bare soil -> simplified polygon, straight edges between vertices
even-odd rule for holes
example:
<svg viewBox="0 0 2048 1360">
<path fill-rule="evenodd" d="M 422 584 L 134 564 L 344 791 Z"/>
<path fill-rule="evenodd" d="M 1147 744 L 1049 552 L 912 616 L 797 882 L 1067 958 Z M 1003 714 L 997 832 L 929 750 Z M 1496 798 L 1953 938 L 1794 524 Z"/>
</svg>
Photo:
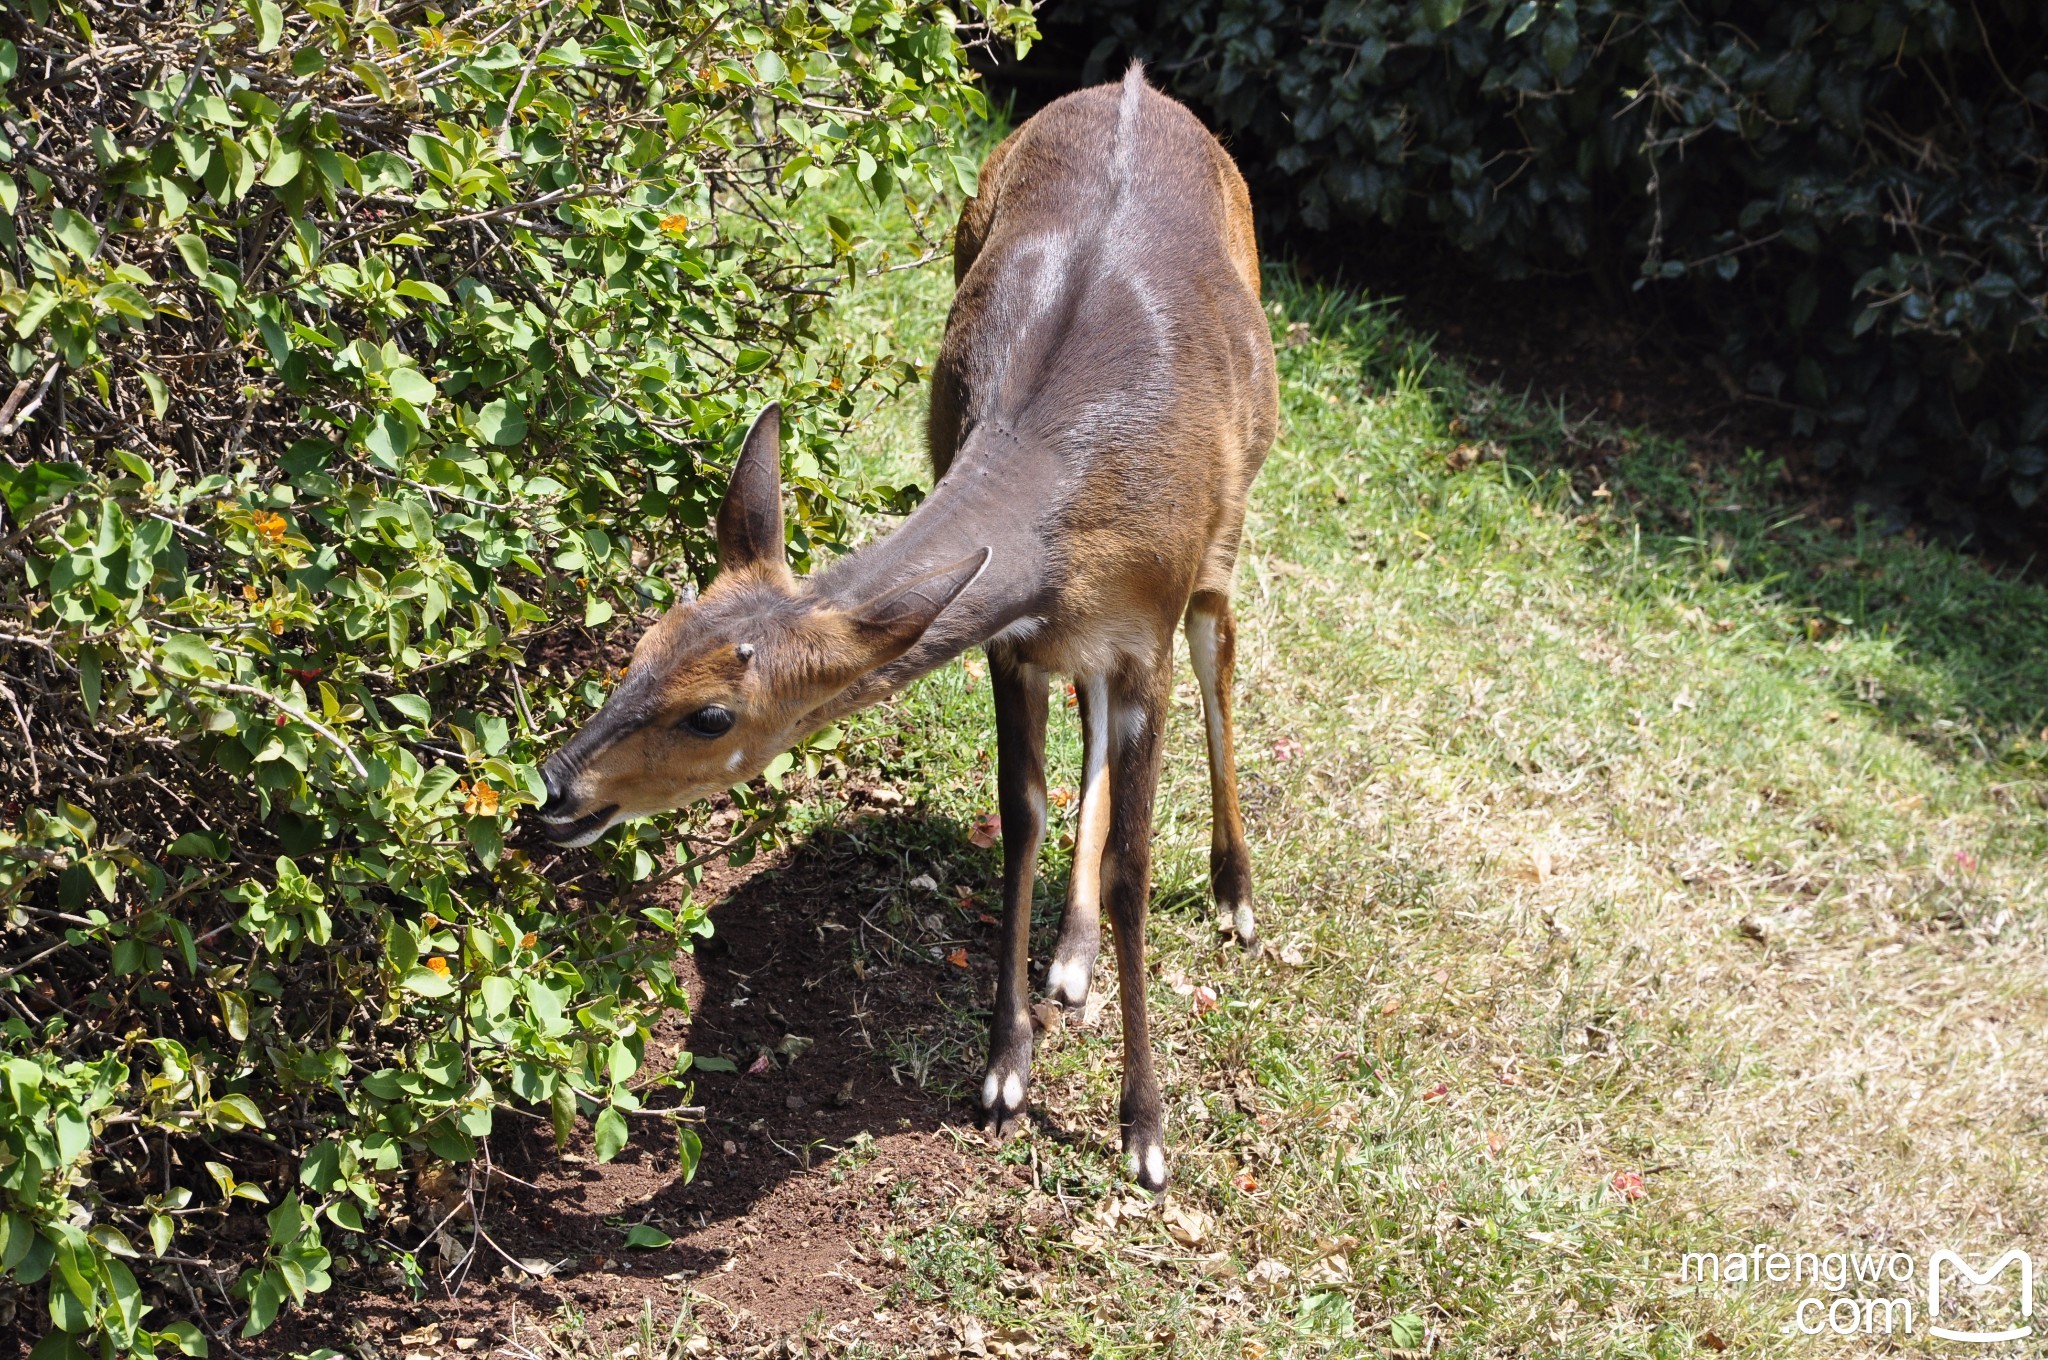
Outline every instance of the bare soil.
<svg viewBox="0 0 2048 1360">
<path fill-rule="evenodd" d="M 903 866 L 868 836 L 873 820 L 858 820 L 741 868 L 720 870 L 699 887 L 716 929 L 683 964 L 693 1009 L 663 1025 L 649 1051 L 728 1059 L 739 1070 L 698 1074 L 704 1152 L 695 1180 L 685 1183 L 675 1150 L 645 1128 L 614 1162 L 599 1165 L 586 1144 L 558 1153 L 544 1118 L 505 1114 L 490 1144 L 494 1165 L 483 1215 L 486 1236 L 466 1274 L 413 1299 L 394 1274 L 344 1273 L 329 1294 L 261 1340 L 263 1354 L 285 1354 L 327 1344 L 371 1360 L 533 1346 L 541 1355 L 569 1309 L 589 1332 L 624 1344 L 650 1307 L 662 1333 L 685 1305 L 721 1351 L 856 1331 L 870 1345 L 911 1345 L 943 1324 L 939 1307 L 889 1306 L 884 1294 L 900 1275 L 873 1225 L 913 1231 L 983 1177 L 1016 1175 L 976 1152 L 971 1110 L 929 1093 L 879 1051 L 878 1038 L 938 1024 L 946 1005 L 972 1006 L 979 978 L 945 959 L 953 935 L 990 932 L 971 910 L 947 908 L 936 943 L 904 944 L 876 912 L 902 882 Z M 674 1239 L 661 1250 L 625 1250 L 625 1229 L 646 1222 Z M 538 1280 L 506 1259 L 547 1266 Z"/>
</svg>

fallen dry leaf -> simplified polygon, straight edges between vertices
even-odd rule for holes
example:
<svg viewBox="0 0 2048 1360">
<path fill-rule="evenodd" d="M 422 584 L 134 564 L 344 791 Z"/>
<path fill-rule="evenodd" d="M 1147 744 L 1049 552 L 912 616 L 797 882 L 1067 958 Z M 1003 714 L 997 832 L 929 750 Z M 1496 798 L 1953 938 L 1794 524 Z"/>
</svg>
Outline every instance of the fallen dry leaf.
<svg viewBox="0 0 2048 1360">
<path fill-rule="evenodd" d="M 1220 997 L 1216 989 L 1206 985 L 1194 987 L 1192 994 L 1193 1007 L 1196 1014 L 1201 1015 L 1216 1011 L 1220 1006 Z"/>
<path fill-rule="evenodd" d="M 1259 1188 L 1259 1183 L 1255 1175 L 1248 1171 L 1241 1171 L 1233 1178 L 1233 1182 L 1240 1192 L 1247 1194 L 1256 1193 Z"/>
<path fill-rule="evenodd" d="M 746 1070 L 748 1075 L 761 1075 L 772 1069 L 772 1057 L 770 1053 L 762 1051 Z"/>
<path fill-rule="evenodd" d="M 1647 1190 L 1643 1175 L 1639 1172 L 1631 1170 L 1616 1173 L 1611 1182 L 1611 1188 L 1626 1201 L 1635 1201 L 1647 1197 Z"/>
<path fill-rule="evenodd" d="M 1022 1360 L 1036 1353 L 1037 1345 L 1029 1330 L 1021 1326 L 1008 1326 L 994 1329 L 986 1334 L 986 1354 L 999 1360 Z"/>
<path fill-rule="evenodd" d="M 1323 1257 L 1312 1267 L 1304 1278 L 1307 1284 L 1316 1285 L 1345 1286 L 1352 1282 L 1352 1269 L 1347 1256 L 1334 1254 Z"/>
<path fill-rule="evenodd" d="M 1424 1093 L 1421 1098 L 1426 1102 L 1434 1102 L 1445 1098 L 1449 1092 L 1448 1085 L 1440 1082 Z"/>
<path fill-rule="evenodd" d="M 1282 946 L 1277 954 L 1278 961 L 1287 966 L 1297 968 L 1305 966 L 1306 960 L 1306 949 L 1301 943 L 1290 941 Z"/>
<path fill-rule="evenodd" d="M 1273 742 L 1271 749 L 1275 760 L 1285 762 L 1300 756 L 1304 749 L 1302 743 L 1291 737 L 1282 737 Z"/>
<path fill-rule="evenodd" d="M 1246 1274 L 1246 1281 L 1256 1288 L 1269 1293 L 1278 1292 L 1292 1276 L 1292 1270 L 1282 1262 L 1272 1258 L 1264 1258 L 1257 1262 Z"/>
<path fill-rule="evenodd" d="M 946 962 L 955 967 L 964 969 L 969 967 L 968 955 L 965 947 L 958 947 L 946 955 Z"/>
<path fill-rule="evenodd" d="M 1181 1245 L 1190 1248 L 1200 1246 L 1206 1239 L 1212 1224 L 1210 1216 L 1196 1208 L 1169 1201 L 1162 1213 L 1163 1220 L 1169 1236 Z"/>
<path fill-rule="evenodd" d="M 1076 795 L 1072 789 L 1062 786 L 1050 790 L 1047 796 L 1049 804 L 1064 809 L 1075 801 Z"/>
<path fill-rule="evenodd" d="M 977 818 L 969 833 L 969 842 L 977 848 L 986 849 L 998 844 L 1001 834 L 1001 821 L 998 813 L 986 813 Z"/>
<path fill-rule="evenodd" d="M 1486 1145 L 1489 1157 L 1497 1159 L 1504 1153 L 1508 1142 L 1506 1135 L 1497 1129 L 1488 1133 L 1486 1139 Z"/>
</svg>

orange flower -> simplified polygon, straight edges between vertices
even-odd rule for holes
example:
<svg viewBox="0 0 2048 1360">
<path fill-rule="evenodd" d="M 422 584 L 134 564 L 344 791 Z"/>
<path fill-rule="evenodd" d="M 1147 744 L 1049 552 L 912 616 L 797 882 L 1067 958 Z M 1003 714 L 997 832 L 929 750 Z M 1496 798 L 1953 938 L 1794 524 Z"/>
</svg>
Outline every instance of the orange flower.
<svg viewBox="0 0 2048 1360">
<path fill-rule="evenodd" d="M 252 603 L 258 601 L 261 597 L 260 593 L 254 583 L 245 583 L 242 589 L 243 598 Z"/>
<path fill-rule="evenodd" d="M 288 526 L 284 517 L 273 512 L 265 512 L 257 515 L 253 523 L 256 532 L 266 541 L 274 545 L 283 542 Z"/>
<path fill-rule="evenodd" d="M 533 932 L 529 932 L 522 936 L 520 943 L 522 948 L 533 948 L 537 942 L 537 934 Z"/>
<path fill-rule="evenodd" d="M 964 969 L 969 966 L 967 953 L 964 947 L 959 947 L 950 952 L 946 957 L 946 961 L 953 966 Z"/>
<path fill-rule="evenodd" d="M 675 234 L 681 234 L 687 231 L 689 224 L 689 219 L 683 214 L 678 213 L 665 216 L 660 220 L 660 226 L 663 231 Z"/>
<path fill-rule="evenodd" d="M 496 816 L 499 809 L 499 792 L 492 786 L 480 781 L 473 788 L 464 805 L 464 811 L 467 815 L 478 816 Z"/>
<path fill-rule="evenodd" d="M 450 973 L 450 965 L 445 958 L 438 956 L 433 956 L 424 960 L 424 966 L 431 971 L 445 976 Z"/>
<path fill-rule="evenodd" d="M 273 617 L 268 620 L 268 629 L 274 635 L 281 635 L 285 630 L 285 624 L 283 619 Z"/>
</svg>

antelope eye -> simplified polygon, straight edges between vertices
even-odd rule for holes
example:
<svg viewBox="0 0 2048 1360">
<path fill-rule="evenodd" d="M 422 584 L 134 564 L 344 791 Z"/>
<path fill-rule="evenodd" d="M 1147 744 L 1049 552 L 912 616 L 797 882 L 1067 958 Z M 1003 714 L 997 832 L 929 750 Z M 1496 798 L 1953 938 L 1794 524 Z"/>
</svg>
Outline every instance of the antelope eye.
<svg viewBox="0 0 2048 1360">
<path fill-rule="evenodd" d="M 691 732 L 704 737 L 716 737 L 730 730 L 735 723 L 735 716 L 730 710 L 713 704 L 694 711 L 684 718 L 681 725 Z"/>
</svg>

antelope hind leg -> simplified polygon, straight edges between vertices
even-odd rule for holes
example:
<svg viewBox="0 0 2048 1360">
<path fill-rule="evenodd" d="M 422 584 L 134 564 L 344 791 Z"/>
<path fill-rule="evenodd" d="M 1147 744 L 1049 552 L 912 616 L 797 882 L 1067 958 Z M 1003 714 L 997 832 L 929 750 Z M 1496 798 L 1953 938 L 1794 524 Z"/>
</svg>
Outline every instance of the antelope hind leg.
<svg viewBox="0 0 2048 1360">
<path fill-rule="evenodd" d="M 1100 905 L 1112 801 L 1109 776 L 1107 727 L 1110 709 L 1106 676 L 1077 677 L 1076 690 L 1083 740 L 1083 779 L 1075 836 L 1072 870 L 1060 932 L 1047 973 L 1047 998 L 1075 1012 L 1085 1007 L 1100 946 Z"/>
<path fill-rule="evenodd" d="M 1257 953 L 1259 944 L 1252 904 L 1250 867 L 1237 791 L 1232 704 L 1235 640 L 1234 615 L 1227 595 L 1203 590 L 1194 595 L 1186 612 L 1185 627 L 1192 662 L 1202 694 L 1212 797 L 1211 875 L 1220 932 L 1233 936 L 1248 953 Z"/>
</svg>

